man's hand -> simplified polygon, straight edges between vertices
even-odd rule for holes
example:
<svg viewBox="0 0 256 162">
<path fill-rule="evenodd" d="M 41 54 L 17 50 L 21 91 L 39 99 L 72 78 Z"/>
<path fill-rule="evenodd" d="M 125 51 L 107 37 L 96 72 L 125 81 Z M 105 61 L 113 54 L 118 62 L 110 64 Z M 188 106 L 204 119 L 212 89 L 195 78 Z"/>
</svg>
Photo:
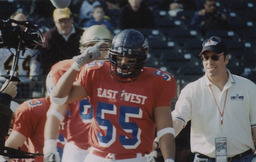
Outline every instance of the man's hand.
<svg viewBox="0 0 256 162">
<path fill-rule="evenodd" d="M 10 81 L 8 80 L 3 84 L 1 89 L 2 93 L 3 93 L 10 95 L 13 99 L 17 94 L 17 86 L 18 82 L 16 81 L 12 81 L 8 82 Z M 9 82 L 9 84 L 7 83 Z M 8 84 L 8 87 L 7 85 Z"/>
<path fill-rule="evenodd" d="M 98 59 L 101 55 L 99 49 L 99 48 L 104 42 L 105 41 L 101 41 L 97 43 L 94 46 L 90 47 L 89 47 L 80 55 L 73 57 L 73 58 L 77 64 L 81 67 L 86 64 L 92 62 L 94 60 Z"/>
</svg>

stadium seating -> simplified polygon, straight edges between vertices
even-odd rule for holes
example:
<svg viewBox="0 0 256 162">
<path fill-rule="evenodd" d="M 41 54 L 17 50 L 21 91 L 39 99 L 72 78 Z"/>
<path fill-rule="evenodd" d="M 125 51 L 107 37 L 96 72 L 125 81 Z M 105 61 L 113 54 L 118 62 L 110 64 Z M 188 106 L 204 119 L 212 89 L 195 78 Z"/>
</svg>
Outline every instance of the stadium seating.
<svg viewBox="0 0 256 162">
<path fill-rule="evenodd" d="M 229 39 L 225 40 L 224 38 L 225 43 L 228 45 L 228 52 L 237 59 L 241 59 L 244 53 L 245 47 L 246 49 L 245 45 L 245 42 L 234 39 Z"/>
<path fill-rule="evenodd" d="M 239 37 L 233 30 L 209 30 L 205 36 L 205 38 L 207 38 L 211 36 L 217 36 L 222 38 L 223 39 L 237 39 L 238 41 Z"/>
<path fill-rule="evenodd" d="M 244 63 L 240 60 L 239 60 L 235 57 L 231 55 L 229 57 L 229 62 L 227 66 L 227 67 L 230 71 L 232 73 L 237 75 L 241 75 L 244 71 Z"/>
<path fill-rule="evenodd" d="M 196 57 L 198 57 L 198 56 L 202 49 L 202 45 L 201 45 L 203 41 L 201 39 L 197 38 L 186 38 L 184 42 L 184 44 L 183 49 L 184 53 L 190 53 Z"/>
<path fill-rule="evenodd" d="M 184 55 L 180 49 L 175 49 L 175 48 L 173 49 L 168 51 L 168 53 L 163 54 L 162 57 L 162 61 L 164 66 L 166 66 L 166 67 L 174 72 L 174 74 L 178 74 L 177 73 L 178 68 L 188 63 L 189 63 L 190 60 L 192 56 L 193 55 L 189 54 Z"/>
<path fill-rule="evenodd" d="M 188 63 L 181 65 L 177 70 L 176 74 L 176 78 L 178 86 L 178 91 L 181 91 L 187 84 L 196 80 L 204 75 L 203 67 L 201 62 L 202 61 L 197 58 L 193 56 L 192 56 Z"/>
<path fill-rule="evenodd" d="M 171 40 L 177 42 L 180 46 L 184 46 L 187 42 L 186 39 L 191 39 L 189 38 L 195 39 L 199 39 L 201 37 L 199 33 L 197 31 L 193 30 L 179 28 L 175 28 L 173 29 L 168 31 L 168 40 Z M 201 44 L 200 42 L 199 46 Z"/>
<path fill-rule="evenodd" d="M 151 34 L 147 35 L 147 37 L 146 37 L 148 41 L 149 45 L 150 48 L 153 49 L 164 49 L 168 47 L 167 44 L 166 37 L 161 31 L 157 30 L 153 30 Z"/>
<path fill-rule="evenodd" d="M 157 69 L 161 68 L 162 65 L 161 64 L 157 58 L 153 55 L 150 53 L 148 53 L 148 61 L 146 65 L 146 66 L 150 67 L 159 68 Z"/>
<path fill-rule="evenodd" d="M 176 16 L 175 15 L 175 19 L 181 20 L 185 22 L 186 22 L 187 25 L 189 25 L 193 16 L 194 16 L 195 11 L 191 10 L 187 10 L 186 12 L 185 10 L 183 11 L 178 12 Z"/>
<path fill-rule="evenodd" d="M 168 32 L 172 30 L 177 28 L 178 29 L 182 28 L 185 29 L 186 29 L 186 27 L 181 20 L 175 20 L 168 18 L 159 18 L 161 19 L 156 19 L 155 21 L 159 30 L 161 30 L 164 34 L 168 34 Z"/>
<path fill-rule="evenodd" d="M 256 42 L 256 27 L 255 29 L 251 29 L 243 30 L 241 36 L 241 38 L 245 41 L 252 42 L 250 43 L 255 44 Z"/>
<path fill-rule="evenodd" d="M 244 67 L 247 68 L 255 68 L 256 64 L 256 53 L 255 49 L 250 50 L 246 51 L 245 51 L 241 61 L 244 62 Z"/>
</svg>

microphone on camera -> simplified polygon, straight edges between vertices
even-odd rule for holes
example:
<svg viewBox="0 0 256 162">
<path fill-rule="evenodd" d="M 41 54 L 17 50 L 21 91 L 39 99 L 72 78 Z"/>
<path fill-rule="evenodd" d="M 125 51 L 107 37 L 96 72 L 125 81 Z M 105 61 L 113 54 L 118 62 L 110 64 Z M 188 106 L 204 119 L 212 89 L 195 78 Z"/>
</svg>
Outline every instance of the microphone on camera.
<svg viewBox="0 0 256 162">
<path fill-rule="evenodd" d="M 50 0 L 54 7 L 59 8 L 65 8 L 69 6 L 71 2 L 71 0 Z"/>
</svg>

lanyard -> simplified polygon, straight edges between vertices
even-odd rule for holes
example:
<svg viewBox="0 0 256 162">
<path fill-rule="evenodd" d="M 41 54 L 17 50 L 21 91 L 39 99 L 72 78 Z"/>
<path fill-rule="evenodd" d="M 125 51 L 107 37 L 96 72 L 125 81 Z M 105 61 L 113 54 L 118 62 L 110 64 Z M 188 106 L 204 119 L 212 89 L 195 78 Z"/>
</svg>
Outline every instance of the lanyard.
<svg viewBox="0 0 256 162">
<path fill-rule="evenodd" d="M 226 103 L 227 96 L 228 92 L 228 88 L 226 91 L 226 94 L 224 103 L 223 107 L 222 112 L 221 112 L 215 97 L 211 87 L 209 84 L 210 89 L 214 99 L 216 105 L 218 109 L 219 113 L 221 117 L 221 127 L 223 124 L 223 119 L 224 111 Z"/>
</svg>

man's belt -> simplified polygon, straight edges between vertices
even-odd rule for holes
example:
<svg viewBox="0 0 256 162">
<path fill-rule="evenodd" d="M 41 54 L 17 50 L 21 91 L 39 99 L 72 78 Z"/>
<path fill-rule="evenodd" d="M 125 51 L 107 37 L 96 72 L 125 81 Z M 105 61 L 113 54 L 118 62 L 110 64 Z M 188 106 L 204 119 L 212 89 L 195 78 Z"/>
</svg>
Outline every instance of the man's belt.
<svg viewBox="0 0 256 162">
<path fill-rule="evenodd" d="M 228 162 L 230 162 L 234 159 L 238 159 L 248 155 L 251 154 L 253 154 L 253 151 L 250 149 L 240 154 L 238 154 L 232 157 L 228 157 Z M 207 158 L 208 159 L 215 160 L 215 158 L 211 158 L 205 155 L 198 153 L 199 155 L 196 157 L 203 158 Z"/>
</svg>

